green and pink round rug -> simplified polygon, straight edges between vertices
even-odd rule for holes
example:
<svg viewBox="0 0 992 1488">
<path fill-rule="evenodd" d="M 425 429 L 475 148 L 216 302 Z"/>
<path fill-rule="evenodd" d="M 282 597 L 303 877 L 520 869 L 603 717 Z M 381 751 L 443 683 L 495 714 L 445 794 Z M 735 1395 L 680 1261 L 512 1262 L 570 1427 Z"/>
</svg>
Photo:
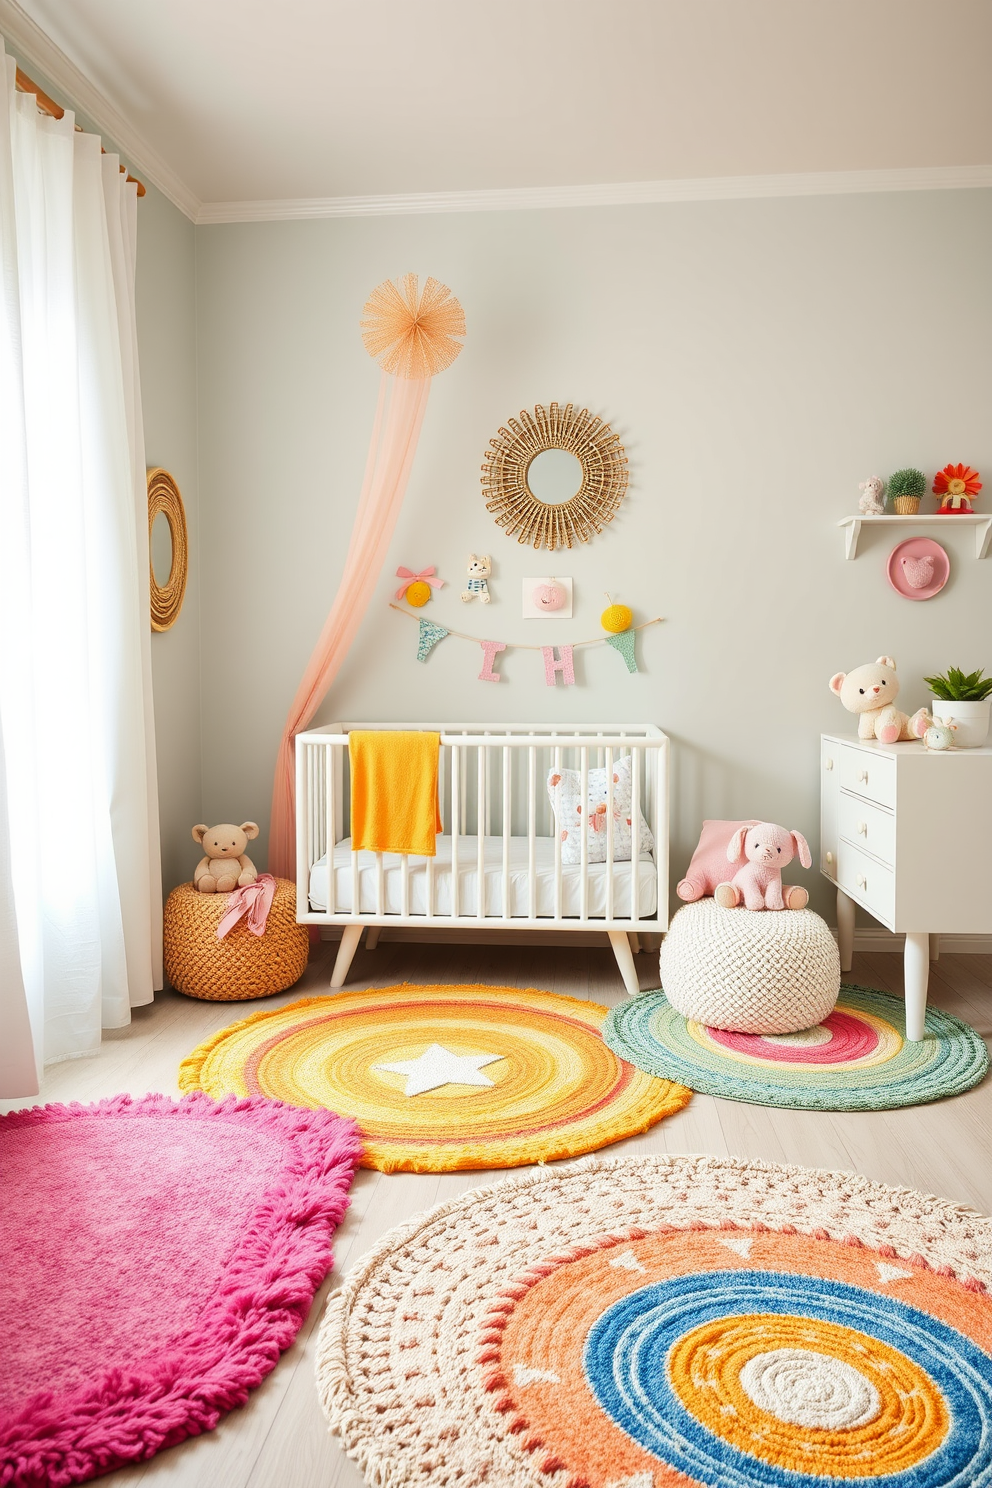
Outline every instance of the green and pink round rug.
<svg viewBox="0 0 992 1488">
<path fill-rule="evenodd" d="M 904 1039 L 904 1001 L 887 993 L 854 985 L 842 985 L 836 1009 L 819 1025 L 799 1033 L 774 1036 L 728 1032 L 686 1020 L 669 1003 L 663 991 L 647 993 L 612 1011 L 603 1027 L 603 1038 L 616 1054 L 646 1072 L 683 1084 L 695 1091 L 758 1104 L 822 1110 L 885 1109 L 924 1103 L 968 1090 L 983 1078 L 990 1062 L 986 1045 L 974 1029 L 954 1016 L 932 1007 L 927 1010 L 924 1038 L 916 1043 Z"/>
</svg>

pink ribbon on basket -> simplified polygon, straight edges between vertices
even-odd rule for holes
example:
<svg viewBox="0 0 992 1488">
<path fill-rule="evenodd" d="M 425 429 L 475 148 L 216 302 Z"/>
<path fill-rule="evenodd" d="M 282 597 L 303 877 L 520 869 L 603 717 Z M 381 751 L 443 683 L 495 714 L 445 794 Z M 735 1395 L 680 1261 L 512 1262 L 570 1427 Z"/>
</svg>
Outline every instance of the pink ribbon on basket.
<svg viewBox="0 0 992 1488">
<path fill-rule="evenodd" d="M 217 938 L 222 940 L 243 916 L 247 916 L 247 929 L 256 936 L 263 936 L 276 888 L 276 880 L 273 875 L 265 873 L 258 876 L 254 882 L 231 892 L 226 910 L 217 927 Z"/>
<path fill-rule="evenodd" d="M 426 582 L 433 590 L 444 586 L 445 581 L 435 577 L 436 565 L 432 565 L 419 573 L 415 573 L 404 566 L 397 567 L 396 576 L 405 580 L 395 595 L 396 600 L 402 600 L 409 586 L 414 582 L 421 581 Z"/>
</svg>

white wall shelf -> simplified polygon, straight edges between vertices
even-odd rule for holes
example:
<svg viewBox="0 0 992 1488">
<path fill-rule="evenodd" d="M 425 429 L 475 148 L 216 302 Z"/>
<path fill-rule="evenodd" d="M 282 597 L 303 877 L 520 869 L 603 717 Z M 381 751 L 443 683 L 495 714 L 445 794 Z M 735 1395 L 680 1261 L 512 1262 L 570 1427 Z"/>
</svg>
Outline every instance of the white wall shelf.
<svg viewBox="0 0 992 1488">
<path fill-rule="evenodd" d="M 992 514 L 972 513 L 948 516 L 937 513 L 911 515 L 857 515 L 845 517 L 838 522 L 838 526 L 845 529 L 846 547 L 845 557 L 850 560 L 856 559 L 862 525 L 885 525 L 893 528 L 910 526 L 923 527 L 959 528 L 965 526 L 974 528 L 976 543 L 976 559 L 986 559 L 992 537 Z"/>
</svg>

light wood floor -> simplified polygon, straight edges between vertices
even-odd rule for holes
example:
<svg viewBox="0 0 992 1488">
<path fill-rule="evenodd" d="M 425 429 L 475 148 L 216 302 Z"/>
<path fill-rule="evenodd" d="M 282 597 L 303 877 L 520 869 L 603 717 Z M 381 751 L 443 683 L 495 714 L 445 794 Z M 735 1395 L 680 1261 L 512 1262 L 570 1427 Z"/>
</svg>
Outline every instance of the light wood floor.
<svg viewBox="0 0 992 1488">
<path fill-rule="evenodd" d="M 359 1488 L 362 1477 L 325 1430 L 312 1377 L 316 1332 L 328 1292 L 383 1233 L 412 1214 L 493 1178 L 493 1174 L 386 1175 L 360 1170 L 353 1189 L 351 1207 L 335 1241 L 335 1268 L 320 1292 L 296 1342 L 244 1408 L 229 1415 L 214 1432 L 167 1450 L 140 1467 L 119 1471 L 99 1480 L 112 1488 L 141 1483 L 144 1488 Z M 682 1112 L 645 1134 L 608 1149 L 613 1154 L 702 1152 L 853 1171 L 887 1183 L 914 1187 L 992 1213 L 992 1079 L 963 1096 L 931 1105 L 879 1113 L 819 1113 L 757 1107 L 696 1095 Z M 625 998 L 610 950 L 383 943 L 373 952 L 358 951 L 348 989 L 406 981 L 431 983 L 486 982 L 539 987 L 614 1005 Z M 137 1010 L 131 1028 L 108 1036 L 98 1056 L 53 1067 L 41 1096 L 46 1101 L 93 1100 L 122 1091 L 175 1093 L 179 1060 L 204 1038 L 256 1005 L 195 1002 L 167 991 L 149 1008 Z M 945 956 L 932 966 L 931 1002 L 968 1020 L 986 1037 L 992 1036 L 992 956 Z M 858 956 L 850 980 L 901 993 L 901 958 L 893 955 Z M 327 991 L 333 946 L 317 947 L 303 982 L 268 1005 Z M 642 987 L 656 986 L 657 957 L 645 954 L 637 958 Z"/>
</svg>

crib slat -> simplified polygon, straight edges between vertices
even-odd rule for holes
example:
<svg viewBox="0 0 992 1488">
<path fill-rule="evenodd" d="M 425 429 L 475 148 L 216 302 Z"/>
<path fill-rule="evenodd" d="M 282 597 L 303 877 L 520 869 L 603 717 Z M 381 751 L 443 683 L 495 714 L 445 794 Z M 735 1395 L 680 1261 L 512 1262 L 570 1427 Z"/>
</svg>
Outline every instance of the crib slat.
<svg viewBox="0 0 992 1488">
<path fill-rule="evenodd" d="M 535 870 L 536 848 L 536 775 L 537 749 L 532 744 L 528 749 L 528 914 L 531 919 L 536 918 L 536 877 Z"/>
<path fill-rule="evenodd" d="M 580 921 L 588 920 L 588 900 L 589 834 L 593 824 L 593 817 L 589 812 L 588 789 L 589 767 L 589 751 L 587 746 L 583 745 L 580 750 L 580 795 L 583 817 L 580 841 Z"/>
<path fill-rule="evenodd" d="M 640 837 L 640 769 L 643 751 L 637 748 L 636 741 L 631 740 L 631 920 L 636 923 L 639 919 L 640 887 L 639 883 Z"/>
<path fill-rule="evenodd" d="M 502 916 L 505 921 L 511 917 L 510 892 L 510 850 L 512 819 L 511 800 L 511 753 L 504 745 L 502 753 Z"/>
<path fill-rule="evenodd" d="M 606 895 L 605 913 L 607 919 L 612 921 L 614 917 L 614 853 L 615 849 L 614 838 L 614 752 L 611 746 L 605 750 L 607 788 Z"/>
<path fill-rule="evenodd" d="M 554 852 L 555 871 L 554 876 L 554 919 L 560 921 L 562 917 L 562 847 L 561 832 L 556 830 L 554 834 L 555 847 Z M 556 745 L 553 750 L 553 773 L 560 775 L 562 766 L 562 759 L 561 748 Z M 561 797 L 559 789 L 559 802 Z"/>
<path fill-rule="evenodd" d="M 376 914 L 381 917 L 384 912 L 384 854 L 380 851 L 376 851 Z"/>
<path fill-rule="evenodd" d="M 325 816 L 327 827 L 325 835 L 328 873 L 328 893 L 327 898 L 328 914 L 333 915 L 336 910 L 336 886 L 334 866 L 334 849 L 336 841 L 335 796 L 335 780 L 334 759 L 335 753 L 340 751 L 341 745 L 330 745 L 325 747 L 324 754 L 326 799 Z"/>
<path fill-rule="evenodd" d="M 459 914 L 459 836 L 461 829 L 461 815 L 459 809 L 459 803 L 461 799 L 461 745 L 456 742 L 451 745 L 451 888 L 450 892 L 451 906 L 451 916 L 456 919 Z"/>
<path fill-rule="evenodd" d="M 477 918 L 482 919 L 485 915 L 485 867 L 484 858 L 486 827 L 486 793 L 487 758 L 488 751 L 485 745 L 479 744 L 476 749 L 477 759 L 477 778 L 476 782 L 477 796 L 476 824 L 477 838 Z"/>
</svg>

